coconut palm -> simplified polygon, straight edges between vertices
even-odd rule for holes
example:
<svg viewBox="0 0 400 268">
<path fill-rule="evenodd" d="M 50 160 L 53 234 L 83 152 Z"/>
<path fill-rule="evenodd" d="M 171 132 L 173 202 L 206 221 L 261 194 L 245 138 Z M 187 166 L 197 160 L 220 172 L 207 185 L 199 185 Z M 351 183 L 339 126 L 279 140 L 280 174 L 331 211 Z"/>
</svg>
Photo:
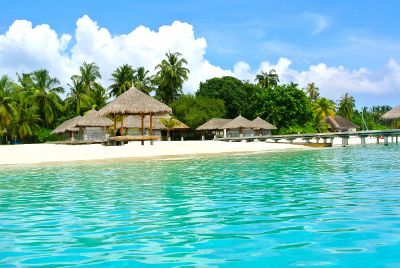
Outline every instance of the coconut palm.
<svg viewBox="0 0 400 268">
<path fill-rule="evenodd" d="M 93 88 L 95 89 L 90 92 L 91 103 L 91 107 L 97 110 L 98 110 L 105 106 L 107 102 L 108 98 L 105 88 L 98 84 Z"/>
<path fill-rule="evenodd" d="M 99 69 L 99 67 L 95 64 L 97 63 L 89 63 L 83 62 L 82 66 L 80 66 L 80 74 L 78 75 L 73 75 L 74 79 L 78 79 L 79 76 L 82 81 L 82 86 L 84 90 L 85 90 L 87 94 L 91 91 L 98 85 L 99 85 L 98 80 L 101 79 L 101 75 Z"/>
<path fill-rule="evenodd" d="M 87 111 L 90 107 L 91 99 L 89 95 L 86 92 L 83 87 L 83 82 L 80 76 L 72 76 L 71 79 L 71 84 L 68 84 L 69 88 L 70 86 L 70 91 L 65 101 L 67 106 L 74 109 L 75 110 L 77 115 L 81 115 L 83 111 Z"/>
<path fill-rule="evenodd" d="M 133 68 L 129 65 L 128 64 L 124 64 L 116 69 L 112 74 L 112 78 L 110 79 L 114 82 L 113 83 L 109 88 L 110 92 L 110 96 L 119 96 L 130 88 L 132 87 L 134 78 L 134 72 Z"/>
<path fill-rule="evenodd" d="M 167 137 L 168 141 L 171 141 L 170 133 L 174 127 L 179 125 L 179 121 L 171 117 L 169 118 L 160 118 L 160 122 L 167 128 Z"/>
<path fill-rule="evenodd" d="M 29 93 L 28 99 L 32 105 L 36 105 L 38 108 L 38 112 L 44 126 L 49 126 L 53 122 L 56 117 L 57 113 L 63 110 L 62 103 L 58 93 L 63 93 L 64 89 L 60 85 L 60 83 L 57 78 L 50 77 L 48 70 L 40 69 L 41 70 L 34 71 L 31 75 L 31 79 L 32 83 L 28 89 Z"/>
<path fill-rule="evenodd" d="M 328 129 L 328 125 L 326 121 L 327 116 L 334 116 L 335 114 L 335 104 L 333 101 L 326 98 L 319 98 L 314 102 L 313 102 L 314 124 L 314 128 L 318 130 L 318 132 L 324 132 Z"/>
<path fill-rule="evenodd" d="M 150 76 L 149 75 L 149 71 L 147 70 L 143 67 L 139 67 L 133 70 L 133 83 L 136 88 L 147 94 L 149 94 L 152 90 L 153 92 L 152 84 L 152 80 Z"/>
<path fill-rule="evenodd" d="M 306 91 L 306 92 L 308 96 L 311 101 L 316 101 L 318 99 L 319 95 L 319 89 L 315 84 L 314 82 L 307 84 Z"/>
<path fill-rule="evenodd" d="M 27 137 L 31 137 L 33 134 L 33 130 L 39 128 L 38 124 L 41 120 L 39 114 L 39 107 L 35 105 L 30 105 L 29 101 L 23 100 L 17 105 L 17 115 L 16 120 L 13 121 L 12 128 L 12 138 L 15 139 L 20 138 L 18 139 L 23 140 Z"/>
<path fill-rule="evenodd" d="M 341 97 L 340 102 L 339 100 L 338 114 L 344 117 L 350 121 L 354 112 L 355 106 L 355 101 L 354 97 L 353 97 L 347 93 L 345 93 L 345 95 Z"/>
<path fill-rule="evenodd" d="M 12 97 L 12 88 L 13 84 L 9 78 L 9 77 L 5 75 L 0 78 L 0 130 L 2 134 L 7 133 L 7 129 L 16 113 L 15 101 Z"/>
<path fill-rule="evenodd" d="M 263 88 L 267 88 L 271 86 L 275 86 L 277 85 L 279 81 L 279 77 L 275 70 L 273 69 L 272 69 L 268 72 L 266 72 L 262 71 L 261 73 L 256 75 L 256 79 L 255 80 L 259 86 Z"/>
<path fill-rule="evenodd" d="M 162 62 L 155 67 L 157 73 L 154 80 L 157 86 L 156 95 L 159 99 L 165 103 L 169 104 L 175 99 L 182 93 L 182 88 L 184 81 L 188 80 L 189 69 L 185 67 L 187 63 L 186 59 L 182 57 L 182 54 L 178 52 L 173 53 L 169 52 L 166 55 L 166 59 L 162 60 Z"/>
</svg>

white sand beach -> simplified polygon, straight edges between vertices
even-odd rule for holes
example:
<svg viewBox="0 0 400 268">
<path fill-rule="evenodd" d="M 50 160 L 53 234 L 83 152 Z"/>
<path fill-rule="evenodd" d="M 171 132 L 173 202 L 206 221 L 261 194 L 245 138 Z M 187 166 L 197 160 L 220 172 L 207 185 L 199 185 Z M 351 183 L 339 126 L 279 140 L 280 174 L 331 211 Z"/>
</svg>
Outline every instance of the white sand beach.
<svg viewBox="0 0 400 268">
<path fill-rule="evenodd" d="M 229 153 L 238 153 L 255 152 L 300 149 L 310 149 L 312 148 L 300 145 L 293 145 L 284 143 L 246 142 L 199 141 L 175 141 L 167 142 L 156 142 L 152 146 L 148 142 L 143 146 L 138 142 L 130 143 L 123 146 L 104 146 L 99 144 L 85 145 L 74 145 L 40 144 L 8 145 L 0 146 L 0 165 L 30 164 L 39 163 L 99 160 L 109 159 L 128 158 L 163 157 L 174 157 L 194 155 Z"/>
<path fill-rule="evenodd" d="M 85 145 L 34 144 L 14 145 L 4 145 L 0 146 L 0 165 L 8 165 L 29 164 L 59 162 L 80 161 L 87 161 L 111 159 L 136 158 L 175 157 L 186 157 L 192 155 L 221 154 L 228 153 L 242 153 L 259 152 L 316 149 L 310 147 L 297 144 L 289 144 L 285 142 L 273 143 L 267 142 L 230 142 L 214 141 L 186 141 L 156 142 L 152 146 L 147 142 L 143 147 L 139 142 L 135 142 L 122 146 L 104 146 L 99 144 Z M 355 137 L 349 140 L 349 145 L 360 145 L 360 139 Z M 341 146 L 341 139 L 334 138 L 334 146 Z M 367 138 L 367 143 L 376 143 L 376 138 Z M 299 139 L 297 142 L 304 142 Z"/>
</svg>

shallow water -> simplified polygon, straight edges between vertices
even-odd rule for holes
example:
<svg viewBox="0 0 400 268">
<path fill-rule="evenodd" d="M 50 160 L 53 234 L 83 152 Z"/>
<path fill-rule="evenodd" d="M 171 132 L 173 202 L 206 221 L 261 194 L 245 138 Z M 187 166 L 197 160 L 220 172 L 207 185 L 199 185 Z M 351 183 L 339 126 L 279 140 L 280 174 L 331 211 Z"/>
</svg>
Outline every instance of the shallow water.
<svg viewBox="0 0 400 268">
<path fill-rule="evenodd" d="M 137 161 L 114 163 L 4 168 L 0 170 L 0 266 L 31 266 L 62 265 L 139 267 L 155 265 L 169 267 L 283 267 L 287 266 L 376 267 L 400 267 L 400 146 L 378 146 L 356 147 L 224 157 L 216 157 L 170 161 Z"/>
</svg>

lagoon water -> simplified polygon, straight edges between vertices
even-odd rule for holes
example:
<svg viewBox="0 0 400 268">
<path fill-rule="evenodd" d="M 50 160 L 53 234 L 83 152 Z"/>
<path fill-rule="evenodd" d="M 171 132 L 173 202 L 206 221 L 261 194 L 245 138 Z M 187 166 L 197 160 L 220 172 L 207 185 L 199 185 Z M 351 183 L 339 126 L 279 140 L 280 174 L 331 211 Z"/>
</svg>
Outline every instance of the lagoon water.
<svg viewBox="0 0 400 268">
<path fill-rule="evenodd" d="M 155 265 L 159 267 L 310 267 L 317 266 L 340 267 L 400 267 L 400 146 L 377 146 L 356 147 L 222 157 L 215 157 L 179 160 L 153 160 L 95 164 L 91 163 L 50 166 L 32 166 L 0 169 L 0 266 L 62 266 L 78 265 L 88 267 L 106 266 L 145 267 Z"/>
</svg>

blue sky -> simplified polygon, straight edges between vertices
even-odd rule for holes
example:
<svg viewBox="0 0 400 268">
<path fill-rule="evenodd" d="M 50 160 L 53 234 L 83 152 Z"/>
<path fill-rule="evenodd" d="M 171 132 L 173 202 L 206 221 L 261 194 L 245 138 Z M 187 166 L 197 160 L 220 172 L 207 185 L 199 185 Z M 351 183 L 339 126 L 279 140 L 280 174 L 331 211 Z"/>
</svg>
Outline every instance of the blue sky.
<svg viewBox="0 0 400 268">
<path fill-rule="evenodd" d="M 77 20 L 86 14 L 101 27 L 105 28 L 113 35 L 123 35 L 131 32 L 141 24 L 156 32 L 162 25 L 170 25 L 177 20 L 192 25 L 195 38 L 205 38 L 207 45 L 203 59 L 225 70 L 233 70 L 233 66 L 239 62 L 244 62 L 250 66 L 249 72 L 254 73 L 260 69 L 260 64 L 265 61 L 274 66 L 282 57 L 290 60 L 290 68 L 300 73 L 320 63 L 336 68 L 344 67 L 350 74 L 366 68 L 369 72 L 367 80 L 372 83 L 379 79 L 384 80 L 383 75 L 390 60 L 394 61 L 394 76 L 396 76 L 397 64 L 400 60 L 400 17 L 398 13 L 400 2 L 396 1 L 243 1 L 236 0 L 229 1 L 75 1 L 8 1 L 2 4 L 2 10 L 0 18 L 0 35 L 5 34 L 14 21 L 21 19 L 30 21 L 34 27 L 41 24 L 47 24 L 59 35 L 64 33 L 73 36 L 67 46 L 70 50 L 76 44 L 75 35 Z M 385 83 L 388 92 L 373 91 L 374 85 L 366 85 L 372 89 L 365 90 L 342 89 L 349 91 L 361 100 L 359 105 L 364 105 L 388 103 L 393 105 L 400 101 L 398 96 L 393 99 L 393 92 L 400 93 L 400 83 L 396 84 L 397 78 L 390 77 L 393 81 Z M 335 89 L 325 89 L 327 95 Z M 362 87 L 363 82 L 358 83 L 356 87 Z M 67 48 L 63 53 L 71 53 Z M 332 93 L 332 98 L 338 97 Z"/>
</svg>

